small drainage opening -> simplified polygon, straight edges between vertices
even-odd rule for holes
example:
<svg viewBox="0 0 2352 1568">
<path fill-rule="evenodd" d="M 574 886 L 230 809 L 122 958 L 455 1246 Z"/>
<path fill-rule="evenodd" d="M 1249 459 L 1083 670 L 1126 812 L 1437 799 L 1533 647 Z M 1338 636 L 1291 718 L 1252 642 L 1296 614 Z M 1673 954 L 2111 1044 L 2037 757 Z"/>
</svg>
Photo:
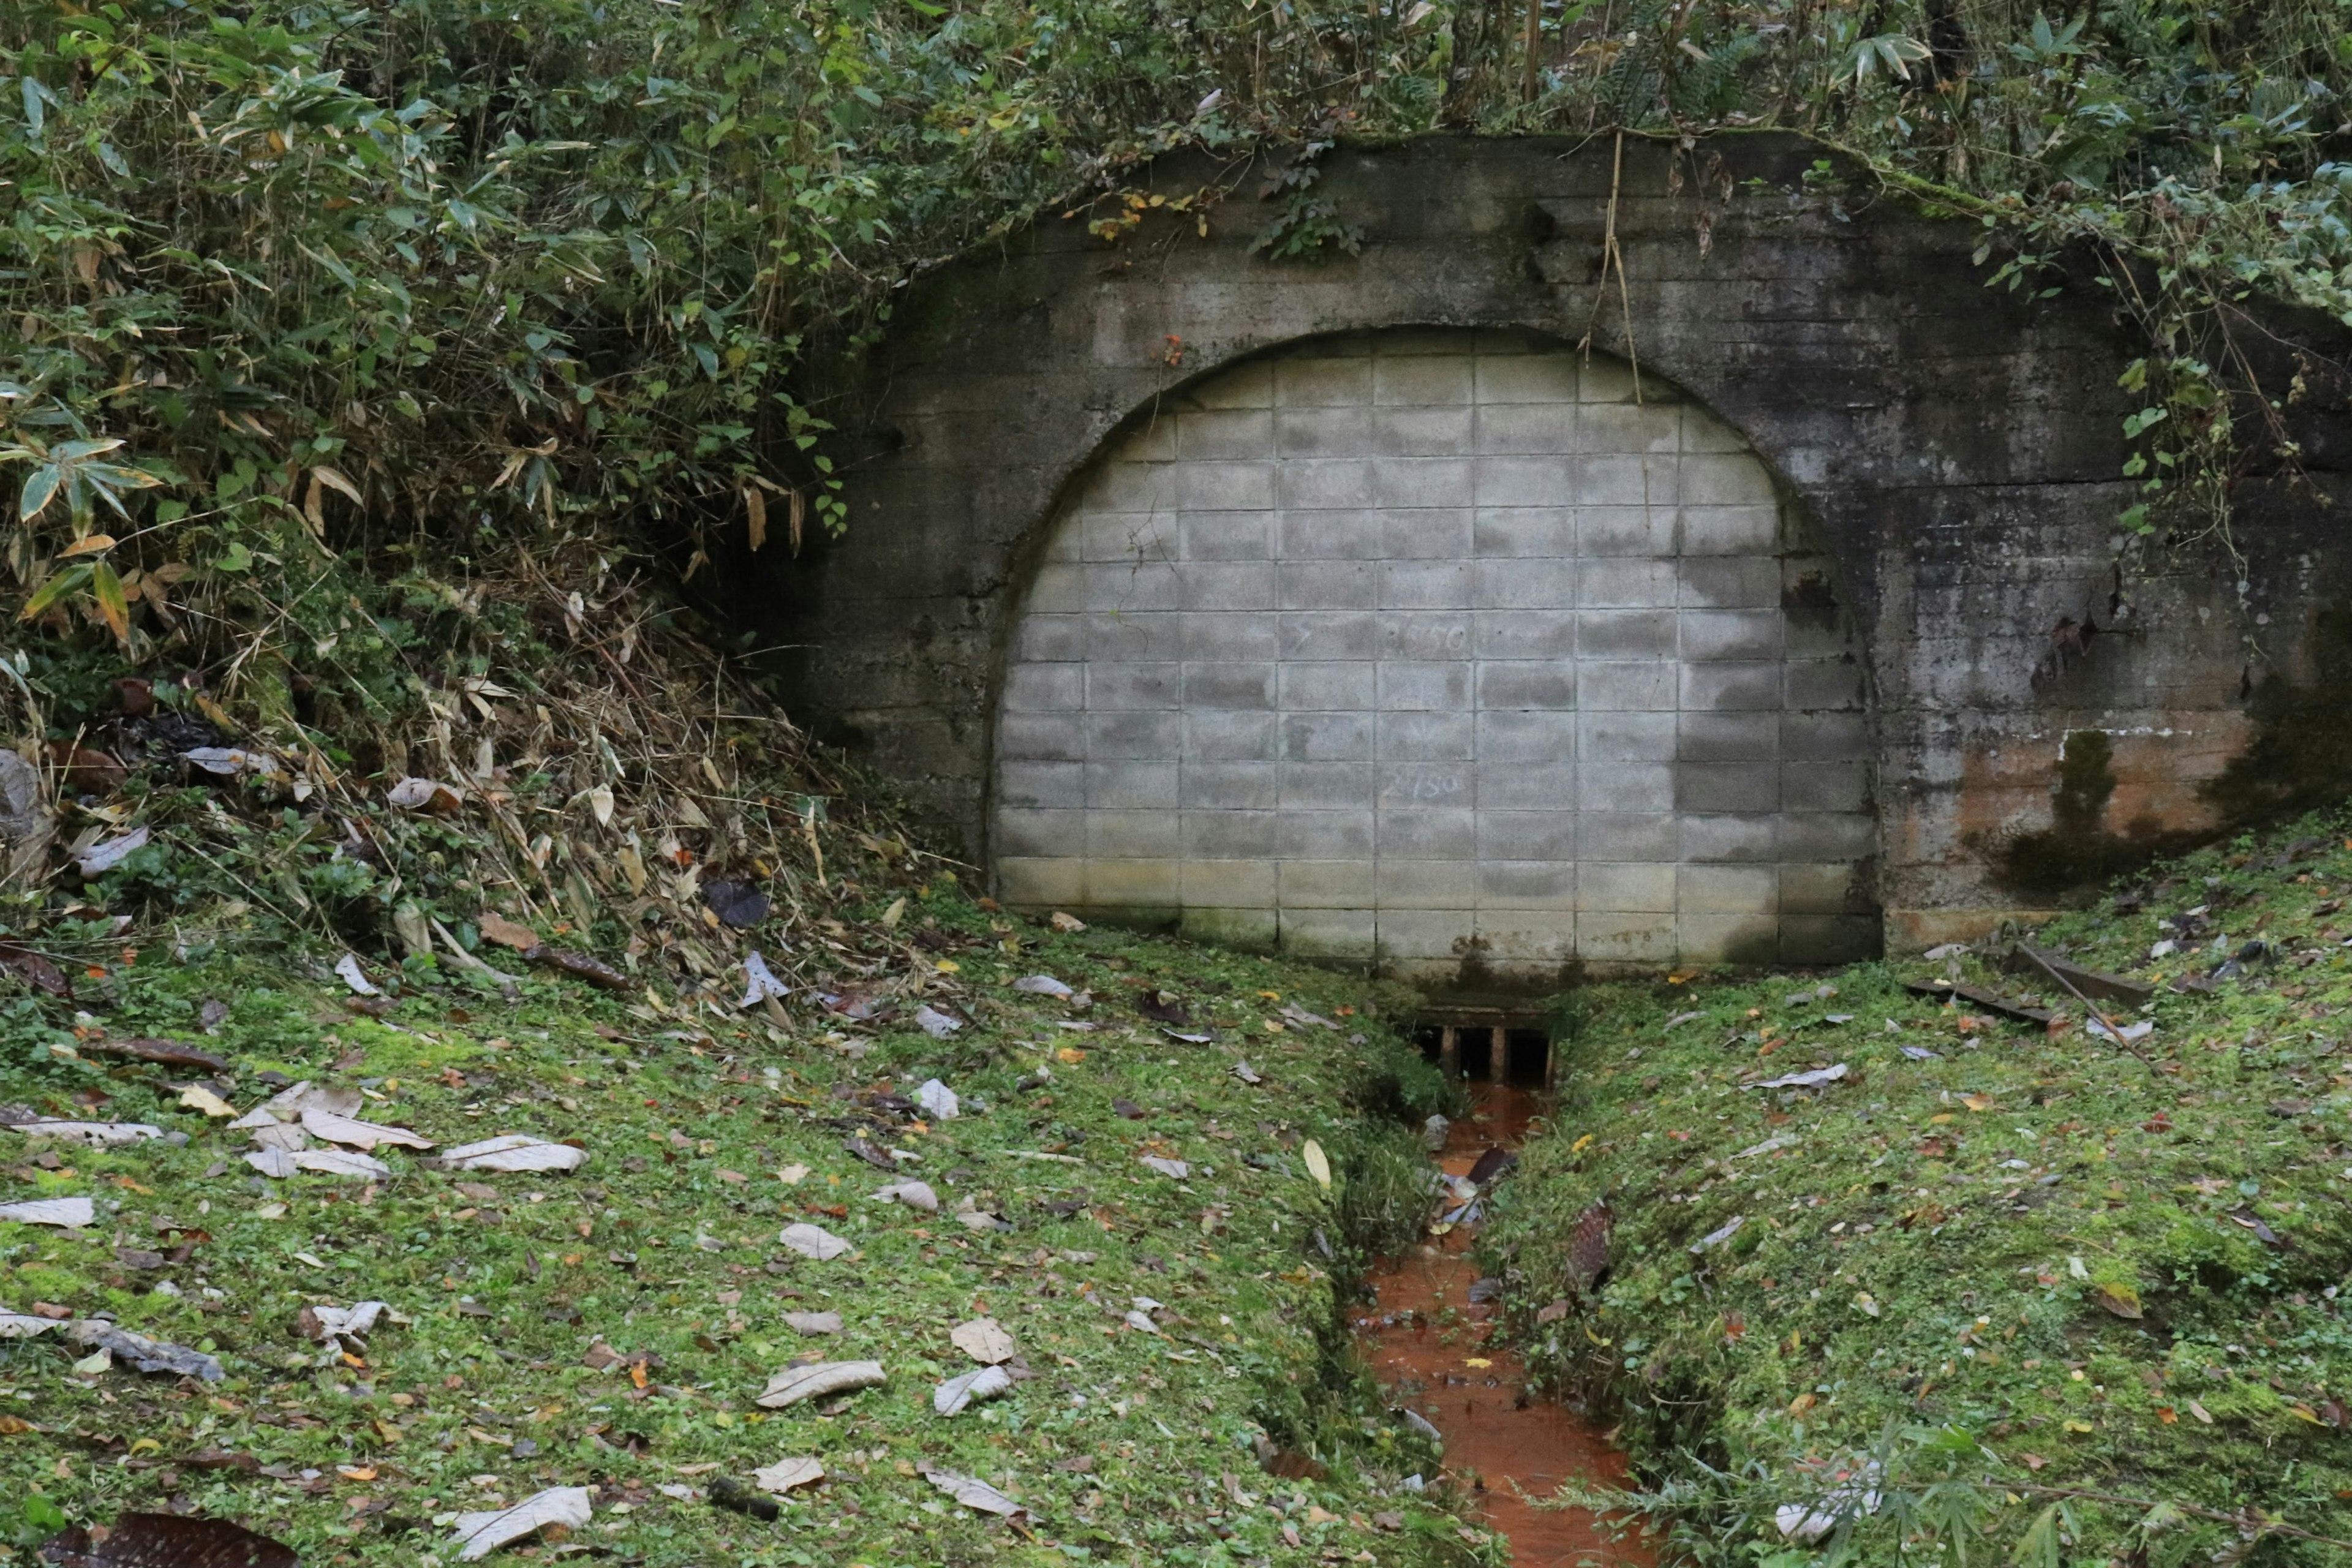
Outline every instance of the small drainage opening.
<svg viewBox="0 0 2352 1568">
<path fill-rule="evenodd" d="M 1424 1058 L 1437 1064 L 1448 1077 L 1530 1088 L 1549 1087 L 1552 1069 L 1551 1043 L 1547 1030 L 1528 1026 L 1524 1018 L 1515 1019 L 1488 1015 L 1472 1017 L 1424 1018 L 1415 1028 L 1412 1035 Z"/>
</svg>

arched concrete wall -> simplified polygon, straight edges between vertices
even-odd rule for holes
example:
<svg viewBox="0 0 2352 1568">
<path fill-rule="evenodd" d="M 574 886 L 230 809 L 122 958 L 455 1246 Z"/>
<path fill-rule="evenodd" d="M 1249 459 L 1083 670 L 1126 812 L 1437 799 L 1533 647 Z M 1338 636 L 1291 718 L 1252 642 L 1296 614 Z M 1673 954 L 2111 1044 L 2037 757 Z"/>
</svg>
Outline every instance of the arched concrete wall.
<svg viewBox="0 0 2352 1568">
<path fill-rule="evenodd" d="M 1175 921 L 1194 933 L 1431 980 L 1554 981 L 1565 968 L 1728 961 L 1829 963 L 1874 952 L 1880 936 L 1870 896 L 1872 747 L 1854 640 L 1827 589 L 1832 568 L 1738 434 L 1652 374 L 1638 397 L 1629 365 L 1518 332 L 1410 329 L 1314 339 L 1219 372 L 1169 396 L 1090 464 L 1052 526 L 1016 622 L 998 723 L 991 847 L 1006 903 Z"/>
<path fill-rule="evenodd" d="M 1360 256 L 1271 262 L 1251 245 L 1274 211 L 1254 199 L 1263 171 L 1176 155 L 1134 175 L 1138 186 L 1195 206 L 1156 209 L 1113 244 L 1089 236 L 1085 218 L 1053 213 L 917 282 L 856 376 L 819 394 L 838 424 L 849 533 L 793 563 L 768 551 L 746 592 L 797 652 L 797 709 L 820 735 L 856 749 L 981 862 L 988 858 L 995 721 L 1019 597 L 1046 556 L 1050 521 L 1105 440 L 1209 374 L 1301 338 L 1415 325 L 1521 331 L 1627 354 L 1714 412 L 1772 470 L 1834 564 L 1876 710 L 1877 900 L 1897 947 L 1961 936 L 2049 896 L 2016 883 L 2016 836 L 2050 826 L 2068 735 L 2102 731 L 2108 772 L 2087 832 L 2125 838 L 2210 826 L 2220 808 L 2200 791 L 2253 734 L 2246 697 L 2268 673 L 2307 672 L 2315 611 L 2347 596 L 2328 496 L 2352 442 L 2336 390 L 2288 410 L 2313 471 L 2303 483 L 2256 488 L 2238 529 L 2265 647 L 2250 654 L 2229 569 L 2209 554 L 2149 551 L 2120 572 L 2115 515 L 2137 497 L 2122 479 L 2120 370 L 2140 349 L 2092 278 L 2062 279 L 2054 295 L 1985 289 L 1979 224 L 1933 217 L 1825 174 L 1818 148 L 1788 137 L 1729 137 L 1687 151 L 1629 141 L 1616 182 L 1607 143 L 1443 138 L 1328 153 L 1318 193 L 1364 236 Z M 1612 211 L 1624 259 L 1624 297 L 1600 263 Z"/>
</svg>

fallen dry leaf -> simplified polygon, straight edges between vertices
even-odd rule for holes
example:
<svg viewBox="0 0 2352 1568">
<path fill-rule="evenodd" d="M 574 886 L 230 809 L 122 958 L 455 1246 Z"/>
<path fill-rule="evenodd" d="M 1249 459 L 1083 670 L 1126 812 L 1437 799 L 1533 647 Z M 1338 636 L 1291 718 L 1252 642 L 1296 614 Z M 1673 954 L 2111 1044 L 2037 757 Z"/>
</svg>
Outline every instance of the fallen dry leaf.
<svg viewBox="0 0 2352 1568">
<path fill-rule="evenodd" d="M 457 1549 L 458 1561 L 475 1561 L 511 1542 L 554 1524 L 576 1531 L 589 1523 L 592 1516 L 592 1490 L 584 1486 L 545 1489 L 508 1509 L 458 1514 L 451 1544 Z"/>
<path fill-rule="evenodd" d="M 524 1135 L 509 1134 L 443 1151 L 439 1163 L 444 1170 L 509 1173 L 572 1171 L 585 1163 L 587 1156 L 583 1149 Z"/>
<path fill-rule="evenodd" d="M 852 1250 L 852 1244 L 817 1226 L 803 1222 L 785 1227 L 780 1235 L 780 1243 L 802 1256 L 815 1261 L 828 1261 Z"/>
<path fill-rule="evenodd" d="M 54 1226 L 70 1228 L 84 1228 L 94 1222 L 94 1205 L 87 1195 L 63 1198 L 28 1200 L 0 1205 L 0 1220 L 24 1224 Z"/>
<path fill-rule="evenodd" d="M 1003 1394 L 1013 1387 L 1013 1379 L 1002 1365 L 986 1365 L 948 1380 L 935 1391 L 933 1401 L 935 1413 L 941 1417 L 953 1416 L 971 1405 Z"/>
<path fill-rule="evenodd" d="M 108 1147 L 164 1138 L 164 1130 L 151 1124 L 130 1122 L 99 1122 L 59 1121 L 43 1121 L 4 1124 L 6 1130 L 28 1138 L 42 1139 L 52 1138 L 68 1140 L 97 1147 Z"/>
<path fill-rule="evenodd" d="M 302 1111 L 299 1121 L 306 1131 L 320 1140 L 371 1151 L 384 1144 L 423 1149 L 434 1148 L 434 1142 L 404 1128 L 367 1121 L 310 1107 Z"/>
<path fill-rule="evenodd" d="M 61 1568 L 299 1568 L 299 1558 L 291 1547 L 226 1521 L 178 1515 L 127 1512 L 120 1515 L 101 1543 L 93 1542 L 88 1530 L 76 1525 L 49 1539 L 40 1549 L 39 1560 Z"/>
<path fill-rule="evenodd" d="M 821 1462 L 814 1458 L 789 1458 L 753 1471 L 754 1485 L 772 1493 L 782 1494 L 799 1487 L 812 1484 L 824 1479 L 826 1473 Z"/>
<path fill-rule="evenodd" d="M 184 1088 L 178 1098 L 178 1104 L 199 1111 L 208 1117 L 226 1120 L 236 1118 L 238 1113 L 210 1089 L 201 1084 L 191 1084 Z"/>
<path fill-rule="evenodd" d="M 1018 1343 L 1011 1333 L 991 1318 L 978 1318 L 958 1325 L 950 1333 L 950 1342 L 973 1361 L 983 1365 L 996 1365 L 1011 1360 L 1020 1353 Z"/>
<path fill-rule="evenodd" d="M 850 1391 L 881 1384 L 887 1377 L 880 1363 L 872 1361 L 815 1363 L 805 1366 L 789 1368 L 773 1374 L 755 1403 L 765 1408 L 781 1408 L 835 1392 Z"/>
</svg>

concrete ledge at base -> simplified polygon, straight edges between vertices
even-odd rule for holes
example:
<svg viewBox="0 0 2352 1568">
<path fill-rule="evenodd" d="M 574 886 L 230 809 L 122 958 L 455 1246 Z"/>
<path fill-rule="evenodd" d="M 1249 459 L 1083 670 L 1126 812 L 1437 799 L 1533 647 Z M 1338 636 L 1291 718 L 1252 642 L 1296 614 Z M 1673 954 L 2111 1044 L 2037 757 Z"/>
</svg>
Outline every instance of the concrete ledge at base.
<svg viewBox="0 0 2352 1568">
<path fill-rule="evenodd" d="M 1952 910 L 1889 909 L 1883 912 L 1885 948 L 1888 957 L 1916 954 L 1949 942 L 1974 942 L 1993 932 L 2006 921 L 2023 926 L 2038 925 L 2054 919 L 2065 911 L 2051 909 L 2018 908 L 1974 908 Z"/>
</svg>

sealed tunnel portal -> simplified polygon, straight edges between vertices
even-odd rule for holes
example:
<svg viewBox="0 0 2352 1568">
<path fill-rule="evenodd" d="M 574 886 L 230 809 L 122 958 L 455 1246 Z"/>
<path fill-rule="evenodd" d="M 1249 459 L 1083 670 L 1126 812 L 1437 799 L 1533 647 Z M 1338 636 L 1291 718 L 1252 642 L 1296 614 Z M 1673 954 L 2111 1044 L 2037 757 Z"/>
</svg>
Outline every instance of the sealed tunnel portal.
<svg viewBox="0 0 2352 1568">
<path fill-rule="evenodd" d="M 1074 483 L 1051 521 L 1011 641 L 995 732 L 991 853 L 1004 901 L 1176 924 L 1195 934 L 1321 959 L 1366 962 L 1420 984 L 1549 983 L 1570 964 L 1603 969 L 1696 962 L 1829 963 L 1875 952 L 1880 931 L 1867 880 L 1875 844 L 1864 678 L 1830 565 L 1742 437 L 1709 412 L 1618 361 L 1506 332 L 1411 330 L 1309 341 L 1221 371 L 1139 413 Z"/>
</svg>

